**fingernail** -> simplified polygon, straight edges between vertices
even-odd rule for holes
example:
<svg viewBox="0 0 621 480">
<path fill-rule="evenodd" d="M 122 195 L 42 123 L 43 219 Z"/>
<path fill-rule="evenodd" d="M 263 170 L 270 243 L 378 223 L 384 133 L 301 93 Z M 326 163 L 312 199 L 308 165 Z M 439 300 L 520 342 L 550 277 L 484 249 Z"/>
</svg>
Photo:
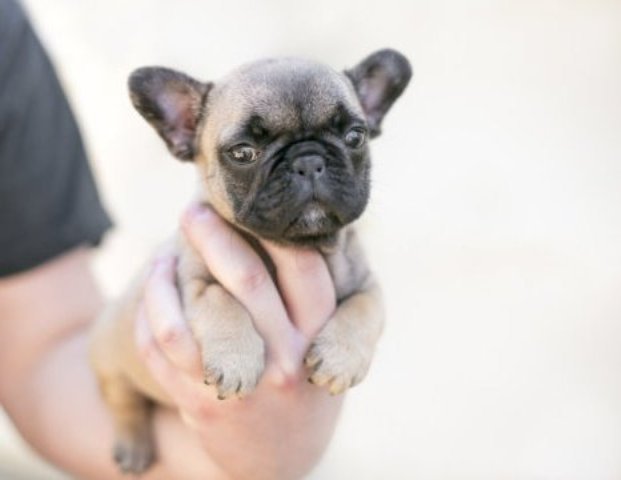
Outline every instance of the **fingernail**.
<svg viewBox="0 0 621 480">
<path fill-rule="evenodd" d="M 173 268 L 177 260 L 175 256 L 168 254 L 163 254 L 155 257 L 154 259 L 149 272 L 149 275 L 151 275 L 157 271 L 165 271 Z"/>
<path fill-rule="evenodd" d="M 181 222 L 183 227 L 187 227 L 194 221 L 203 217 L 211 215 L 211 210 L 203 204 L 199 203 L 194 203 L 185 211 L 182 217 Z"/>
</svg>

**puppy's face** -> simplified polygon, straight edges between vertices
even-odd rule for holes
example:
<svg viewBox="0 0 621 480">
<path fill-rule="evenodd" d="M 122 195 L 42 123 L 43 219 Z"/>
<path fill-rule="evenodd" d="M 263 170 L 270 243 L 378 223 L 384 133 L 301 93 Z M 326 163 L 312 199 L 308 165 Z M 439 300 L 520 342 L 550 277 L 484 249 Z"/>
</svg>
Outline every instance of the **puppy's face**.
<svg viewBox="0 0 621 480">
<path fill-rule="evenodd" d="M 370 159 L 367 141 L 378 134 L 383 116 L 408 83 L 412 73 L 407 60 L 396 51 L 384 50 L 370 56 L 353 69 L 340 73 L 318 63 L 297 59 L 264 60 L 241 67 L 217 83 L 202 83 L 175 71 L 154 67 L 139 69 L 130 78 L 131 97 L 136 108 L 156 129 L 174 155 L 184 160 L 193 160 L 198 166 L 208 201 L 229 221 L 257 236 L 285 243 L 317 246 L 331 244 L 338 230 L 358 217 L 368 202 Z"/>
</svg>

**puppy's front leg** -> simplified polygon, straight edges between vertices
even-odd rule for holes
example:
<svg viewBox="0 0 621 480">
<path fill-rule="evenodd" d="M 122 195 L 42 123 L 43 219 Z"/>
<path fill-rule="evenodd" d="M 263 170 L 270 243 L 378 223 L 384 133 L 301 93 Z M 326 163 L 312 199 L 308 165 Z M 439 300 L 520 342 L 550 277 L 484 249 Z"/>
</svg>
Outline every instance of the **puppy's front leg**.
<svg viewBox="0 0 621 480">
<path fill-rule="evenodd" d="M 310 382 L 320 386 L 327 386 L 331 394 L 339 394 L 360 382 L 368 371 L 377 341 L 382 331 L 384 316 L 380 289 L 373 280 L 369 279 L 361 290 L 351 295 L 342 302 L 312 344 L 305 358 L 305 365 L 311 369 Z"/>
<path fill-rule="evenodd" d="M 256 386 L 263 371 L 265 362 L 265 351 L 264 342 L 255 329 L 250 314 L 233 296 L 220 285 L 215 283 L 201 285 L 205 280 L 193 279 L 194 294 L 186 302 L 186 315 L 201 349 L 205 383 L 217 387 L 218 398 L 223 399 L 234 395 L 243 396 L 251 392 Z"/>
</svg>

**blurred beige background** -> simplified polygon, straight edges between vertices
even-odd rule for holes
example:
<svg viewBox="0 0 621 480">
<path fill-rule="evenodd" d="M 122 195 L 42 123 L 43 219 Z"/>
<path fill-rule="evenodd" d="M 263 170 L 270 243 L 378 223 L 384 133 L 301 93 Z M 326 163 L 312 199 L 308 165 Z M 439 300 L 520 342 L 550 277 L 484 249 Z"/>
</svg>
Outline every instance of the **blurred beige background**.
<svg viewBox="0 0 621 480">
<path fill-rule="evenodd" d="M 387 45 L 403 51 L 413 62 L 416 80 L 386 119 L 383 136 L 374 143 L 374 192 L 363 226 L 371 257 L 385 287 L 390 320 L 370 377 L 350 394 L 335 439 L 311 480 L 354 479 L 487 480 L 572 479 L 604 480 L 621 478 L 621 78 L 621 2 L 609 0 L 473 1 L 450 0 L 316 1 L 80 0 L 28 0 L 26 4 L 59 70 L 81 124 L 105 200 L 118 225 L 97 258 L 95 267 L 107 294 L 115 295 L 153 247 L 172 230 L 194 187 L 192 168 L 174 161 L 153 132 L 130 107 L 125 89 L 126 76 L 136 66 L 159 64 L 175 67 L 205 79 L 216 79 L 241 62 L 272 55 L 300 55 L 323 60 L 338 68 L 348 67 L 373 50 Z M 8 427 L 0 427 L 0 464 L 9 471 L 2 478 L 52 479 L 52 475 L 29 458 Z"/>
</svg>

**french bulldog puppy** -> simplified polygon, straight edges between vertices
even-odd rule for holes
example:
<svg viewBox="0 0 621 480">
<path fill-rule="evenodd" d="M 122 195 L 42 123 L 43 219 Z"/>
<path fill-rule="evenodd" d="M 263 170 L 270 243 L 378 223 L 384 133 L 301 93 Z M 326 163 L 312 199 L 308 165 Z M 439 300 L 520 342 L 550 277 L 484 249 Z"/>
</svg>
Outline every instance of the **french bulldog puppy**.
<svg viewBox="0 0 621 480">
<path fill-rule="evenodd" d="M 336 395 L 361 381 L 367 373 L 384 322 L 380 294 L 351 223 L 363 213 L 369 197 L 370 154 L 367 141 L 379 135 L 382 119 L 411 79 L 411 67 L 403 54 L 387 49 L 373 53 L 352 69 L 340 72 L 316 62 L 294 58 L 268 59 L 242 66 L 218 82 L 201 82 L 174 70 L 158 67 L 138 68 L 129 79 L 130 98 L 138 112 L 150 123 L 176 158 L 196 164 L 200 180 L 200 199 L 249 239 L 256 249 L 261 249 L 258 238 L 300 248 L 316 248 L 325 258 L 336 289 L 338 308 L 314 340 L 305 358 L 310 381 Z M 177 282 L 185 315 L 200 348 L 206 383 L 216 387 L 220 398 L 249 395 L 258 383 L 265 365 L 265 345 L 246 309 L 215 279 L 182 234 L 177 236 Z M 133 325 L 144 281 L 144 275 L 130 288 L 125 297 L 105 310 L 94 330 L 91 357 L 104 399 L 115 417 L 117 438 L 113 456 L 123 471 L 137 474 L 147 469 L 155 458 L 150 415 L 153 402 L 170 405 L 170 400 L 155 383 L 139 359 L 134 344 Z"/>
</svg>

